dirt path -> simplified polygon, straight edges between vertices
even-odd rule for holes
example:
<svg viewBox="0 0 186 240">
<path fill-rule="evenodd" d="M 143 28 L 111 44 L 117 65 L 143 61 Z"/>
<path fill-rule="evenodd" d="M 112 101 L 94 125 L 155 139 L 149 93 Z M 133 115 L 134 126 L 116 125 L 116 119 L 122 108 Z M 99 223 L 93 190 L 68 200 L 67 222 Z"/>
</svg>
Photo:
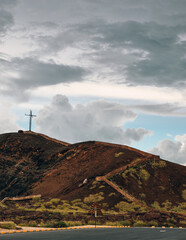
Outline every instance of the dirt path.
<svg viewBox="0 0 186 240">
<path fill-rule="evenodd" d="M 41 194 L 37 194 L 39 195 L 31 195 L 23 197 L 14 197 L 12 198 L 6 197 L 0 202 L 3 203 L 6 201 L 14 201 L 27 200 L 35 198 L 41 198 Z"/>
<path fill-rule="evenodd" d="M 144 204 L 143 204 L 137 199 L 131 195 L 125 190 L 120 188 L 115 184 L 109 180 L 108 181 L 108 177 L 109 177 L 116 174 L 121 172 L 127 169 L 127 167 L 132 167 L 140 163 L 145 162 L 146 162 L 152 159 L 153 155 L 148 155 L 150 156 L 145 156 L 145 158 L 141 159 L 134 160 L 134 161 L 126 165 L 112 171 L 108 173 L 104 176 L 102 176 L 96 177 L 96 181 L 103 181 L 107 183 L 107 184 L 113 188 L 118 192 L 124 196 L 124 197 L 133 202 L 143 207 L 147 208 L 152 211 L 154 210 L 154 209 Z M 159 160 L 159 158 L 157 155 L 156 159 Z"/>
<path fill-rule="evenodd" d="M 150 209 L 148 210 L 153 210 L 152 208 L 148 207 L 149 206 L 143 204 L 134 197 L 131 195 L 125 190 L 120 188 L 115 184 L 107 179 L 105 176 L 100 176 L 102 177 L 96 177 L 96 181 L 103 181 L 105 182 L 113 188 L 118 192 L 124 196 L 124 197 L 133 202 L 141 206 Z"/>
<path fill-rule="evenodd" d="M 159 212 L 167 214 L 168 213 L 178 214 L 179 215 L 186 216 L 186 214 L 182 213 L 179 213 L 171 211 L 163 211 L 155 209 L 143 204 L 137 199 L 131 195 L 125 190 L 120 188 L 115 184 L 109 180 L 108 181 L 108 177 L 113 176 L 113 175 L 121 172 L 127 169 L 127 167 L 132 167 L 140 163 L 145 162 L 146 162 L 152 159 L 153 155 L 151 156 L 147 156 L 146 158 L 137 160 L 132 162 L 132 163 L 126 165 L 112 171 L 108 173 L 104 176 L 100 176 L 96 177 L 96 181 L 103 181 L 107 183 L 107 184 L 113 188 L 118 192 L 121 194 L 126 198 L 131 201 L 143 207 L 147 208 L 151 211 L 153 211 L 155 210 Z M 155 156 L 155 160 L 157 161 L 160 160 L 159 156 Z"/>
<path fill-rule="evenodd" d="M 127 169 L 127 167 L 132 167 L 140 163 L 148 161 L 152 159 L 153 159 L 153 155 L 151 156 L 150 154 L 150 156 L 140 159 L 135 160 L 132 162 L 126 165 L 116 169 L 106 174 L 105 177 L 107 178 L 111 176 L 121 172 Z"/>
</svg>

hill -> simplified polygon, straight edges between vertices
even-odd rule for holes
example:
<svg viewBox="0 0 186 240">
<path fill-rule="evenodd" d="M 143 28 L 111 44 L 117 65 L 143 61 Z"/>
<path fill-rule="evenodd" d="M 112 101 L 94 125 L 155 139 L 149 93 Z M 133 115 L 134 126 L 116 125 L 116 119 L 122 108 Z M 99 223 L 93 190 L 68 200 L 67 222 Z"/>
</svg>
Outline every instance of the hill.
<svg viewBox="0 0 186 240">
<path fill-rule="evenodd" d="M 153 211 L 167 211 L 178 212 L 184 216 L 186 196 L 186 167 L 160 159 L 159 156 L 153 155 L 127 146 L 94 141 L 84 142 L 73 144 L 62 142 L 44 135 L 32 132 L 25 132 L 21 133 L 12 133 L 0 135 L 0 198 L 34 195 L 42 194 L 43 199 L 59 199 L 58 201 L 78 202 L 82 204 L 90 204 L 93 202 L 99 202 L 105 209 L 120 212 L 125 212 L 131 209 L 131 212 L 144 210 Z"/>
</svg>

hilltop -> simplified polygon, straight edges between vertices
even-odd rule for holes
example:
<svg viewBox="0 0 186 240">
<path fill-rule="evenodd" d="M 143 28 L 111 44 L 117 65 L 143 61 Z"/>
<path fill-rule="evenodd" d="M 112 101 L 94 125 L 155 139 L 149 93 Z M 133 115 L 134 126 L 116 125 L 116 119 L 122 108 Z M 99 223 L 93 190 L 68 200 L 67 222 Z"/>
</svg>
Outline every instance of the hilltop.
<svg viewBox="0 0 186 240">
<path fill-rule="evenodd" d="M 91 141 L 71 144 L 54 139 L 44 135 L 32 132 L 22 132 L 18 133 L 9 133 L 0 135 L 0 198 L 24 196 L 41 194 L 42 198 L 46 201 L 53 199 L 58 199 L 58 204 L 65 200 L 69 203 L 75 202 L 79 202 L 79 206 L 85 204 L 91 204 L 91 202 L 98 202 L 107 210 L 123 212 L 161 211 L 167 211 L 181 214 L 184 216 L 186 196 L 186 167 L 162 159 L 158 156 L 151 154 L 126 146 L 95 141 Z"/>
</svg>

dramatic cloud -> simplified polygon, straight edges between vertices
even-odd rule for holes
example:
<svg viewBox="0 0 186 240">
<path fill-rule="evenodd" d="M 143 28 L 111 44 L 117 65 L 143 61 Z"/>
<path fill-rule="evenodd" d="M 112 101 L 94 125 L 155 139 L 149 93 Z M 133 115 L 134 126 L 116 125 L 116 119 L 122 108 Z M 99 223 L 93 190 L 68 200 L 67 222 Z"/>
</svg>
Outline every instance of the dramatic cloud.
<svg viewBox="0 0 186 240">
<path fill-rule="evenodd" d="M 175 141 L 173 141 L 166 139 L 159 142 L 156 148 L 151 149 L 150 152 L 161 156 L 161 158 L 174 162 L 181 164 L 186 165 L 186 134 L 182 135 L 178 135 L 175 137 Z"/>
<path fill-rule="evenodd" d="M 14 21 L 13 22 L 13 17 L 11 13 L 9 11 L 12 6 L 15 6 L 16 2 L 16 0 L 15 1 L 11 0 L 1 0 L 0 3 L 0 36 L 4 36 L 4 35 L 8 29 L 13 23 Z"/>
<path fill-rule="evenodd" d="M 94 44 L 97 48 L 94 53 L 88 55 L 101 64 L 110 66 L 113 71 L 117 71 L 117 74 L 120 75 L 121 82 L 134 85 L 145 85 L 179 87 L 185 87 L 185 81 L 186 73 L 185 66 L 186 62 L 185 53 L 185 41 L 179 42 L 179 35 L 180 35 L 186 32 L 186 28 L 182 25 L 178 26 L 166 26 L 151 22 L 147 23 L 142 23 L 131 21 L 116 23 L 94 23 L 92 24 L 79 26 L 79 31 L 81 28 L 81 32 L 87 32 L 93 36 Z M 121 75 L 124 75 L 123 80 L 122 79 Z"/>
<path fill-rule="evenodd" d="M 14 132 L 18 130 L 19 128 L 18 123 L 17 125 L 16 121 L 17 120 L 15 114 L 12 113 L 10 104 L 9 104 L 1 99 L 0 100 L 0 129 L 0 133 Z"/>
<path fill-rule="evenodd" d="M 185 106 L 181 106 L 178 104 L 174 104 L 167 103 L 163 104 L 150 104 L 142 105 L 144 104 L 138 105 L 131 105 L 130 108 L 133 109 L 140 110 L 140 111 L 156 115 L 169 116 L 186 116 L 186 108 Z"/>
<path fill-rule="evenodd" d="M 173 0 L 158 1 L 146 0 L 137 1 L 119 0 L 115 2 L 109 1 L 95 1 L 79 0 L 75 2 L 58 0 L 52 1 L 26 1 L 20 0 L 15 11 L 16 25 L 9 44 L 14 44 L 16 38 L 15 48 L 18 47 L 16 54 L 19 58 L 10 56 L 11 60 L 7 65 L 9 69 L 13 69 L 15 77 L 3 76 L 7 83 L 4 93 L 10 93 L 10 86 L 17 87 L 17 91 L 21 89 L 20 93 L 42 85 L 52 85 L 51 83 L 82 81 L 82 78 L 86 75 L 88 81 L 104 82 L 109 82 L 131 86 L 152 86 L 185 89 L 186 67 L 185 47 L 186 41 L 186 29 L 185 24 L 186 20 L 183 10 L 186 4 L 182 0 L 178 3 Z M 3 20 L 6 14 L 2 14 L 2 26 L 6 26 L 7 20 Z M 21 44 L 28 47 L 21 53 Z M 87 68 L 90 70 L 89 75 L 84 74 Z M 10 51 L 7 44 L 7 52 Z M 7 1 L 9 4 L 14 1 Z M 6 1 L 3 1 L 4 7 Z M 22 57 L 20 60 L 20 52 Z M 161 9 L 166 9 L 166 12 Z"/>
<path fill-rule="evenodd" d="M 124 105 L 109 102 L 101 100 L 92 102 L 86 105 L 77 105 L 74 107 L 71 105 L 66 97 L 61 95 L 56 95 L 53 99 L 51 104 L 40 111 L 36 120 L 35 121 L 37 127 L 37 131 L 45 133 L 49 135 L 68 142 L 75 142 L 91 140 L 95 140 L 118 143 L 129 144 L 133 141 L 139 141 L 147 135 L 151 134 L 151 132 L 147 130 L 141 128 L 137 129 L 127 129 L 125 132 L 122 126 L 127 122 L 135 119 L 136 115 L 134 112 L 125 109 Z"/>
<path fill-rule="evenodd" d="M 6 32 L 8 27 L 13 23 L 13 19 L 11 14 L 3 10 L 0 10 L 0 33 L 1 35 L 5 33 Z"/>
<path fill-rule="evenodd" d="M 21 100 L 25 100 L 28 91 L 41 86 L 48 86 L 55 85 L 61 83 L 68 83 L 78 81 L 82 81 L 85 74 L 86 76 L 87 71 L 79 67 L 63 65 L 52 62 L 44 62 L 31 58 L 27 58 L 23 59 L 15 58 L 15 59 L 8 61 L 1 59 L 0 62 L 1 63 L 0 67 L 1 71 L 0 76 L 1 76 L 0 81 L 1 85 L 0 90 L 2 93 L 14 96 Z"/>
<path fill-rule="evenodd" d="M 108 0 L 75 0 L 53 0 L 51 3 L 51 0 L 40 1 L 36 0 L 28 1 L 23 0 L 19 0 L 20 8 L 18 8 L 20 17 L 23 16 L 27 21 L 32 20 L 34 15 L 37 21 L 41 19 L 53 21 L 63 19 L 64 24 L 70 24 L 80 22 L 85 22 L 96 19 L 103 19 L 112 22 L 116 22 L 130 20 L 142 22 L 150 22 L 148 21 L 162 22 L 166 24 L 182 24 L 185 19 L 185 14 L 186 4 L 185 0 L 155 0 L 157 1 L 151 0 L 114 0 L 116 1 Z M 21 9 L 26 9 L 26 12 L 22 12 Z"/>
<path fill-rule="evenodd" d="M 37 39 L 39 44 L 44 43 L 44 50 L 50 53 L 57 53 L 64 51 L 70 47 L 74 53 L 79 50 L 78 58 L 89 62 L 89 67 L 98 72 L 102 79 L 107 78 L 118 83 L 137 86 L 140 85 L 165 87 L 166 86 L 178 88 L 185 88 L 185 84 L 186 73 L 185 66 L 186 62 L 185 51 L 186 39 L 183 37 L 186 33 L 186 29 L 185 25 L 172 26 L 160 24 L 153 22 L 147 22 L 127 21 L 110 23 L 98 20 L 93 22 L 89 22 L 84 24 L 76 24 L 60 29 L 59 27 L 59 32 L 56 34 L 44 36 L 38 36 Z"/>
</svg>

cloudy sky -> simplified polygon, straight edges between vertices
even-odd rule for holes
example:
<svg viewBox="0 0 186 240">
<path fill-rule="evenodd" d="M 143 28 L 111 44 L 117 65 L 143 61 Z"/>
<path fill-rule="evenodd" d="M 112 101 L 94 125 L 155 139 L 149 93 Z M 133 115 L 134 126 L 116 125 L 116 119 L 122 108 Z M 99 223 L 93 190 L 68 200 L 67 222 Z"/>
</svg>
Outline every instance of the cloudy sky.
<svg viewBox="0 0 186 240">
<path fill-rule="evenodd" d="M 24 116 L 31 109 L 37 116 L 34 120 L 33 130 L 71 143 L 89 140 L 97 140 L 129 145 L 139 149 L 160 155 L 164 159 L 186 165 L 186 17 L 185 13 L 186 5 L 186 0 L 63 0 L 0 0 L 0 133 L 16 131 L 20 129 L 28 130 L 28 118 Z"/>
</svg>

